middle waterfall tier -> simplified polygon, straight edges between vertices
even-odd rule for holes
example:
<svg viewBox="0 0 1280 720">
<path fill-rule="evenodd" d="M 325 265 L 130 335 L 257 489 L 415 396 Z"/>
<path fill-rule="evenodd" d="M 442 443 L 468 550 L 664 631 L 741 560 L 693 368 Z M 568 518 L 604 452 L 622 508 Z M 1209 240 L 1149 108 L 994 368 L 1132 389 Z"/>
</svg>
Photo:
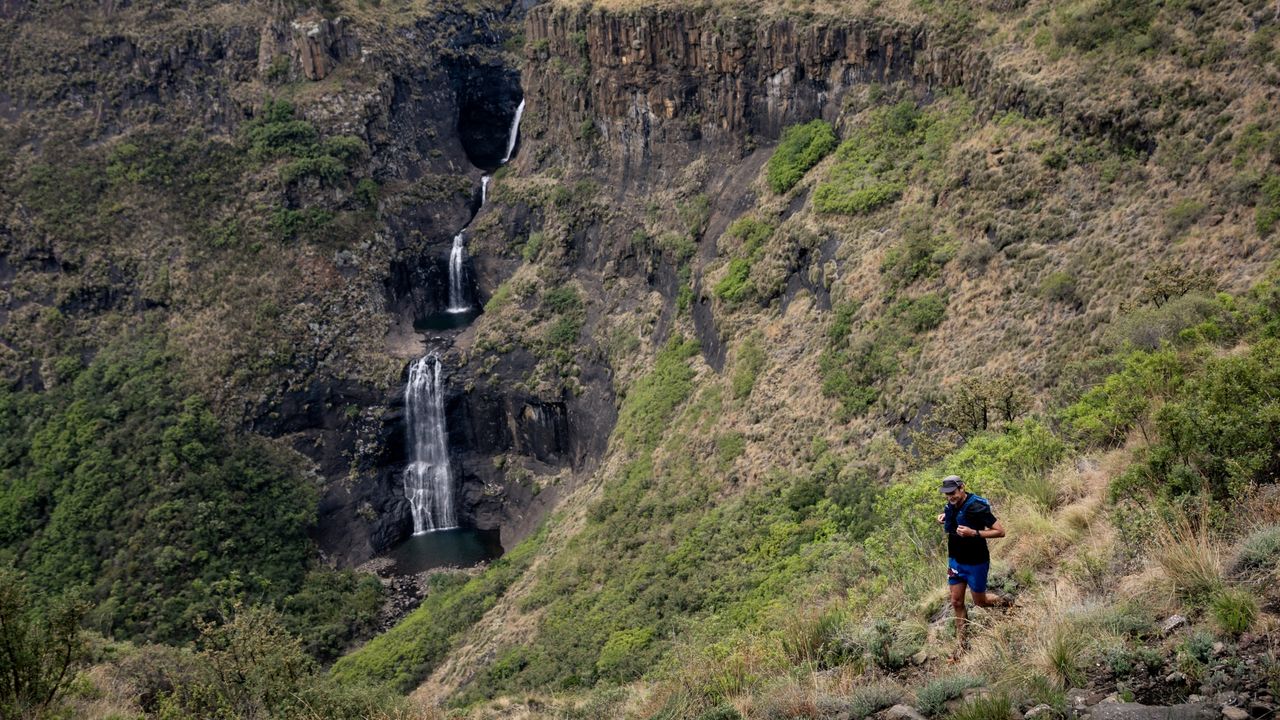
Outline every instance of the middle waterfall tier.
<svg viewBox="0 0 1280 720">
<path fill-rule="evenodd" d="M 467 300 L 465 280 L 465 229 L 455 235 L 450 253 L 448 269 L 449 289 L 449 296 L 447 312 L 455 314 L 469 312 L 471 308 Z"/>
<path fill-rule="evenodd" d="M 438 355 L 432 353 L 415 361 L 410 368 L 405 397 L 409 458 L 403 477 L 405 495 L 411 504 L 415 535 L 431 531 L 457 528 L 452 474 L 448 449 L 442 378 L 442 364 Z"/>
</svg>

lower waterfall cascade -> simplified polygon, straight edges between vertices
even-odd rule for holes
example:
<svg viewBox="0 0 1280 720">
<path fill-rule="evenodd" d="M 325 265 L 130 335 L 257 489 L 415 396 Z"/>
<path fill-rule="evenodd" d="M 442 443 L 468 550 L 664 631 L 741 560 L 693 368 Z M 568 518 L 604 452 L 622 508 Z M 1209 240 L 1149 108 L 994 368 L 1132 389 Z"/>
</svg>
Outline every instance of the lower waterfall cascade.
<svg viewBox="0 0 1280 720">
<path fill-rule="evenodd" d="M 442 364 L 438 355 L 430 353 L 411 364 L 405 395 L 407 436 L 410 458 L 403 476 L 405 494 L 411 505 L 415 535 L 457 527 L 453 481 L 447 442 L 442 375 Z"/>
</svg>

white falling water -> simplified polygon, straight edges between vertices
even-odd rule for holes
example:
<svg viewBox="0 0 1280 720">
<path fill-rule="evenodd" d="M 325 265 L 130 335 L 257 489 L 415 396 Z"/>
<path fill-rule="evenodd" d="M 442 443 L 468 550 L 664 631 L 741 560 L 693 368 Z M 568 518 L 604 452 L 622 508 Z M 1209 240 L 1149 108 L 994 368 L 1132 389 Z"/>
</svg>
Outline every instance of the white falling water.
<svg viewBox="0 0 1280 720">
<path fill-rule="evenodd" d="M 432 353 L 411 364 L 405 396 L 409 461 L 403 476 L 405 496 L 411 504 L 415 535 L 437 530 L 451 529 L 457 527 L 453 498 L 453 484 L 447 445 L 441 363 L 437 354 Z"/>
<path fill-rule="evenodd" d="M 518 137 L 520 124 L 525 105 L 525 101 L 522 99 L 517 108 L 509 131 L 509 135 L 506 149 L 506 153 L 502 161 L 502 165 L 510 161 L 516 145 Z"/>
<path fill-rule="evenodd" d="M 458 232 L 454 238 L 449 260 L 449 299 L 447 312 L 456 314 L 470 311 L 470 307 L 467 302 L 464 281 L 464 271 L 465 249 L 464 245 L 465 229 Z"/>
<path fill-rule="evenodd" d="M 465 257 L 465 225 L 454 237 L 449 260 L 449 299 L 446 311 L 452 314 L 458 314 L 470 312 L 472 308 L 467 301 L 464 276 Z M 522 99 L 516 110 L 509 132 L 506 153 L 501 162 L 505 164 L 509 161 L 514 151 L 519 135 L 519 128 L 525 105 Z M 481 177 L 481 207 L 487 202 L 488 185 L 492 179 L 488 174 Z"/>
</svg>

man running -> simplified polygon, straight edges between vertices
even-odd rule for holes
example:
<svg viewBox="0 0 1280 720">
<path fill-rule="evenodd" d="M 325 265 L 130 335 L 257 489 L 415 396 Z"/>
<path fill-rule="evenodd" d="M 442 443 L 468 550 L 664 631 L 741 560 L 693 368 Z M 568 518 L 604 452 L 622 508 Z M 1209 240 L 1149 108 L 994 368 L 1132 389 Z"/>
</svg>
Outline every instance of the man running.
<svg viewBox="0 0 1280 720">
<path fill-rule="evenodd" d="M 967 612 L 965 598 L 966 587 L 970 588 L 975 605 L 986 607 L 1011 605 L 1010 600 L 987 593 L 987 580 L 990 564 L 987 539 L 1005 537 L 1005 532 L 1000 522 L 993 514 L 989 501 L 966 491 L 960 477 L 952 474 L 943 480 L 940 488 L 947 501 L 944 511 L 936 517 L 948 535 L 948 581 L 951 604 L 954 612 L 958 654 L 966 648 L 966 634 Z"/>
</svg>

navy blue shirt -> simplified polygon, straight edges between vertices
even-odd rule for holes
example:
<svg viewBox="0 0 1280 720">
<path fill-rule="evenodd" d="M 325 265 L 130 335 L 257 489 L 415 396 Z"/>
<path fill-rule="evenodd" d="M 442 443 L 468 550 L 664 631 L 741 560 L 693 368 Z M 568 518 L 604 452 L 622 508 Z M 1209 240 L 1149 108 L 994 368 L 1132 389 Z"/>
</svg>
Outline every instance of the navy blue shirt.
<svg viewBox="0 0 1280 720">
<path fill-rule="evenodd" d="M 944 509 L 944 528 L 948 536 L 948 556 L 960 564 L 973 565 L 988 563 L 990 559 L 986 539 L 980 536 L 962 537 L 956 534 L 958 526 L 962 525 L 979 531 L 991 528 L 997 520 L 993 513 L 989 502 L 984 498 L 970 493 L 959 509 L 948 502 Z"/>
</svg>

